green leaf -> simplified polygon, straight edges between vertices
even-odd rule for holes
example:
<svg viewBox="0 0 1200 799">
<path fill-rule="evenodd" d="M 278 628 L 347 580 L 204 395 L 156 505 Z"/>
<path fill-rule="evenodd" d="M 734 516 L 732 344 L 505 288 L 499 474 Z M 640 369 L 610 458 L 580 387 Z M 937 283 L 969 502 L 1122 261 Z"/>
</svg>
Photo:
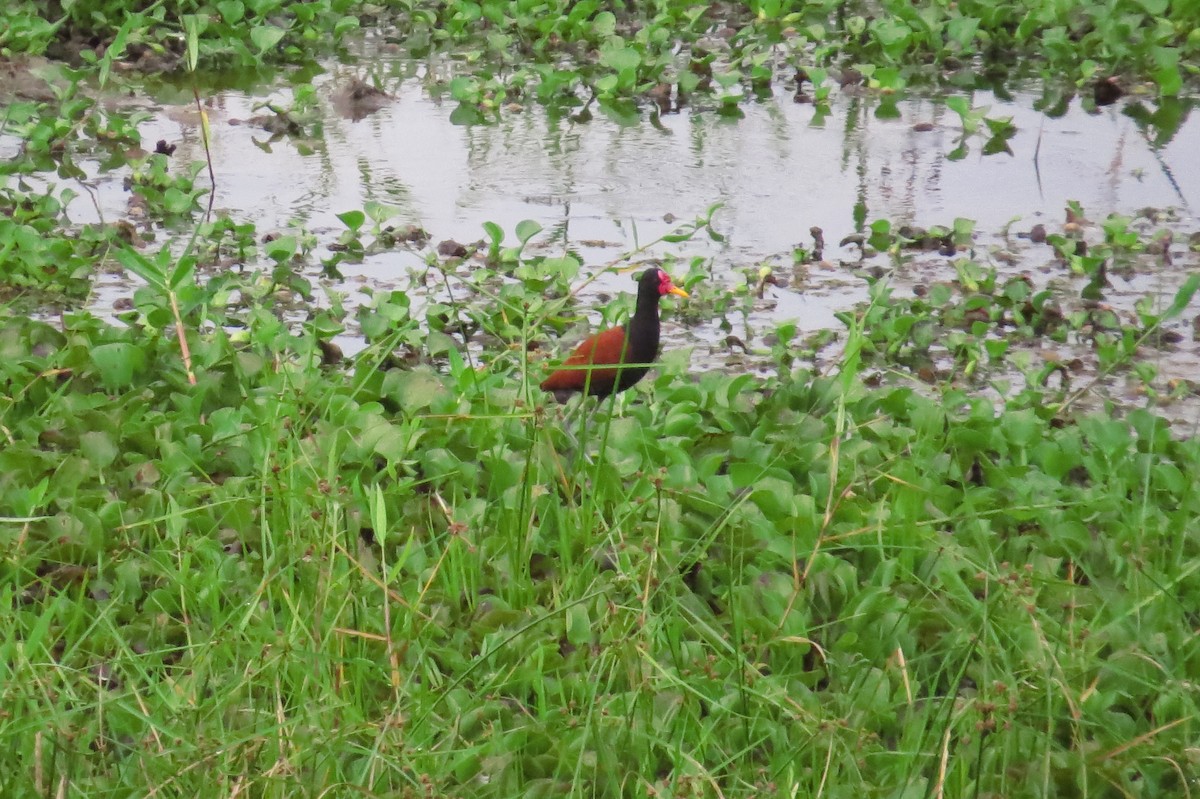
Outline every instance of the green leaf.
<svg viewBox="0 0 1200 799">
<path fill-rule="evenodd" d="M 751 499 L 759 508 L 767 519 L 774 520 L 780 520 L 790 515 L 792 507 L 791 499 L 795 491 L 795 484 L 778 478 L 764 476 L 755 481 Z"/>
<path fill-rule="evenodd" d="M 166 189 L 163 196 L 164 205 L 169 214 L 178 216 L 187 214 L 191 209 L 193 204 L 193 200 L 191 196 L 173 186 Z"/>
<path fill-rule="evenodd" d="M 588 646 L 592 641 L 592 626 L 585 604 L 579 603 L 569 608 L 566 613 L 566 633 L 568 641 L 576 647 Z"/>
<path fill-rule="evenodd" d="M 186 284 L 192 283 L 194 277 L 195 267 L 195 259 L 191 257 L 184 257 L 179 259 L 171 273 L 169 288 L 174 291 L 176 291 Z"/>
<path fill-rule="evenodd" d="M 965 50 L 974 38 L 979 26 L 979 20 L 971 17 L 954 17 L 947 23 L 947 37 L 958 44 Z"/>
<path fill-rule="evenodd" d="M 428 407 L 447 391 L 440 377 L 425 369 L 409 371 L 394 369 L 387 373 L 383 382 L 383 393 L 395 400 L 405 411 L 414 412 Z"/>
<path fill-rule="evenodd" d="M 364 203 L 364 212 L 375 222 L 381 223 L 400 214 L 400 209 L 386 204 L 375 201 L 368 201 Z"/>
<path fill-rule="evenodd" d="M 119 342 L 100 345 L 91 350 L 91 359 L 106 388 L 113 389 L 130 385 L 134 374 L 143 368 L 146 356 L 142 350 L 128 343 Z"/>
<path fill-rule="evenodd" d="M 958 95 L 954 95 L 949 97 L 945 98 L 944 103 L 948 108 L 961 117 L 965 117 L 970 111 L 970 105 L 968 100 L 964 97 Z"/>
<path fill-rule="evenodd" d="M 543 229 L 541 225 L 535 221 L 529 220 L 523 220 L 517 224 L 516 229 L 517 238 L 523 246 L 534 236 L 538 234 Z"/>
<path fill-rule="evenodd" d="M 600 38 L 605 38 L 613 35 L 616 27 L 616 17 L 611 11 L 602 11 L 595 16 L 591 24 L 593 33 Z"/>
<path fill-rule="evenodd" d="M 642 56 L 638 51 L 632 48 L 623 46 L 601 48 L 600 63 L 618 72 L 629 70 L 635 71 L 642 62 Z"/>
<path fill-rule="evenodd" d="M 409 454 L 407 438 L 399 426 L 381 419 L 377 419 L 363 431 L 363 443 L 373 452 L 393 463 L 403 460 Z"/>
<path fill-rule="evenodd" d="M 356 231 L 364 224 L 366 217 L 362 210 L 353 210 L 337 214 L 337 218 L 351 230 Z"/>
<path fill-rule="evenodd" d="M 116 258 L 125 268 L 143 280 L 151 286 L 162 291 L 167 291 L 167 279 L 164 270 L 157 264 L 138 252 L 127 247 L 116 251 Z"/>
<path fill-rule="evenodd" d="M 240 22 L 243 18 L 245 14 L 245 8 L 243 4 L 240 0 L 220 0 L 216 6 L 226 24 L 233 26 Z"/>
<path fill-rule="evenodd" d="M 297 240 L 295 236 L 286 235 L 275 239 L 264 244 L 264 254 L 279 263 L 281 263 L 293 257 L 297 250 Z"/>
<path fill-rule="evenodd" d="M 194 72 L 198 61 L 198 42 L 201 34 L 207 26 L 207 18 L 200 15 L 188 14 L 182 17 L 185 32 L 186 52 L 186 64 L 189 72 Z"/>
<path fill-rule="evenodd" d="M 100 469 L 104 469 L 115 461 L 119 451 L 111 435 L 107 433 L 95 431 L 85 433 L 80 436 L 80 451 L 90 462 Z"/>
<path fill-rule="evenodd" d="M 502 243 L 504 239 L 504 233 L 502 228 L 497 224 L 490 221 L 485 221 L 482 226 L 491 243 L 498 245 Z"/>
<path fill-rule="evenodd" d="M 1177 292 L 1171 304 L 1164 314 L 1164 319 L 1171 319 L 1182 313 L 1190 304 L 1200 285 L 1200 273 L 1191 273 Z"/>
<path fill-rule="evenodd" d="M 262 25 L 256 27 L 251 30 L 250 35 L 251 40 L 261 54 L 262 53 L 275 47 L 283 38 L 286 32 L 285 30 L 273 25 Z"/>
<path fill-rule="evenodd" d="M 357 31 L 361 26 L 361 22 L 357 16 L 344 16 L 334 25 L 334 38 L 338 39 L 353 31 Z"/>
<path fill-rule="evenodd" d="M 462 103 L 475 103 L 479 101 L 480 90 L 478 80 L 471 76 L 458 76 L 450 80 L 449 89 L 451 97 L 455 100 Z"/>
</svg>

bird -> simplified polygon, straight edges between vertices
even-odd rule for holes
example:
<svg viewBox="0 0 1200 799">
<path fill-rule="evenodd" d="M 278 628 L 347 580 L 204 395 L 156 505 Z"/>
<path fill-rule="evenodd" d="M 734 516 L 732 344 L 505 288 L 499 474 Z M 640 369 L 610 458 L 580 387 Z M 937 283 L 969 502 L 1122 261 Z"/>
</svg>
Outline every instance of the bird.
<svg viewBox="0 0 1200 799">
<path fill-rule="evenodd" d="M 543 390 L 553 393 L 558 401 L 564 401 L 574 392 L 603 397 L 628 389 L 645 376 L 658 353 L 660 337 L 659 299 L 668 294 L 688 298 L 687 292 L 674 285 L 669 275 L 660 268 L 651 268 L 639 275 L 636 308 L 627 326 L 619 326 L 604 330 L 585 339 L 560 366 L 539 385 Z"/>
</svg>

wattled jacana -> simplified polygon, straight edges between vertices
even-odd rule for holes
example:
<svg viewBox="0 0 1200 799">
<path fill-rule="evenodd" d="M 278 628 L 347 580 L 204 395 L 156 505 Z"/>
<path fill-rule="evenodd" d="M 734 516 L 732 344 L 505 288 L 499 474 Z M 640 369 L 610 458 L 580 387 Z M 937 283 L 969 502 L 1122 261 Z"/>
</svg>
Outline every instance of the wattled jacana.
<svg viewBox="0 0 1200 799">
<path fill-rule="evenodd" d="M 637 383 L 649 370 L 649 364 L 657 357 L 660 337 L 659 299 L 666 294 L 674 294 L 686 298 L 689 294 L 674 285 L 666 271 L 652 267 L 639 276 L 636 310 L 627 326 L 608 329 L 593 335 L 582 342 L 554 373 L 541 383 L 541 389 L 554 393 L 557 400 L 562 401 L 573 392 L 581 392 L 602 397 L 625 390 Z"/>
</svg>

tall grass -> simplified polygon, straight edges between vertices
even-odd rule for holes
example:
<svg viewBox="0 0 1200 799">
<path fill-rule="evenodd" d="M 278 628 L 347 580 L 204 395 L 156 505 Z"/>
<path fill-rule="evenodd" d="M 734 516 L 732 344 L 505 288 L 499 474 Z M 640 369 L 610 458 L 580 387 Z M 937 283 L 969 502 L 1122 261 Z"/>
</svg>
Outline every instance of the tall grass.
<svg viewBox="0 0 1200 799">
<path fill-rule="evenodd" d="M 388 341 L 362 352 L 345 371 L 321 368 L 311 336 L 287 337 L 290 357 L 271 357 L 275 334 L 236 349 L 222 333 L 192 339 L 198 384 L 191 388 L 169 343 L 97 327 L 62 335 L 24 319 L 4 320 L 5 446 L 0 455 L 3 614 L 0 618 L 0 792 L 5 796 L 887 796 L 1187 796 L 1194 785 L 1197 727 L 1198 502 L 1191 478 L 1200 450 L 1148 411 L 1060 420 L 1031 411 L 1007 412 L 953 390 L 934 398 L 904 387 L 869 389 L 860 381 L 856 328 L 840 371 L 830 376 L 785 370 L 765 384 L 734 374 L 690 377 L 669 366 L 614 402 L 547 406 L 534 390 L 534 367 L 457 362 L 445 373 L 388 366 Z M 140 349 L 148 366 L 111 385 L 88 359 L 89 348 L 122 342 Z"/>
</svg>

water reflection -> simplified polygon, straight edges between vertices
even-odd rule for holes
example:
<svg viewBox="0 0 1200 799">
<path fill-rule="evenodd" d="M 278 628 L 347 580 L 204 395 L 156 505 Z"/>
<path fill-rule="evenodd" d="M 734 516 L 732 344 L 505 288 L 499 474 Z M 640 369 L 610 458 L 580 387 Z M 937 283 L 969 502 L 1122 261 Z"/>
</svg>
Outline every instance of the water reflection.
<svg viewBox="0 0 1200 799">
<path fill-rule="evenodd" d="M 279 89 L 252 94 L 232 89 L 216 92 L 208 101 L 215 136 L 216 206 L 267 230 L 301 224 L 328 241 L 344 228 L 335 216 L 372 200 L 397 207 L 402 224 L 418 224 L 439 240 L 473 241 L 482 237 L 481 223 L 492 220 L 510 232 L 521 219 L 536 219 L 547 231 L 536 243 L 552 252 L 570 246 L 596 266 L 721 202 L 716 226 L 727 235 L 726 243 L 692 242 L 674 248 L 713 257 L 717 277 L 770 258 L 785 265 L 794 246 L 811 244 L 810 228 L 824 229 L 827 259 L 856 259 L 858 250 L 835 244 L 878 217 L 926 227 L 972 217 L 985 241 L 1014 221 L 1018 231 L 1040 221 L 1058 225 L 1067 201 L 1078 200 L 1092 219 L 1151 207 L 1178 206 L 1189 219 L 1200 200 L 1200 126 L 1190 114 L 1192 101 L 1151 102 L 1128 99 L 1094 113 L 1060 102 L 1052 117 L 1036 109 L 1049 101 L 1031 92 L 972 94 L 971 107 L 990 106 L 991 117 L 1011 116 L 1017 129 L 1007 154 L 983 156 L 983 136 L 963 138 L 959 118 L 938 100 L 912 96 L 884 108 L 875 96 L 835 92 L 830 114 L 819 119 L 812 104 L 793 103 L 790 92 L 747 106 L 740 121 L 688 110 L 629 127 L 597 115 L 587 124 L 529 109 L 505 111 L 495 125 L 466 127 L 450 123 L 452 106 L 425 90 L 438 75 L 410 62 L 392 63 L 394 101 L 357 122 L 329 110 L 314 140 L 273 139 L 245 121 L 269 98 L 286 107 L 289 93 Z M 862 286 L 837 269 L 815 268 L 804 292 L 781 291 L 756 314 L 756 321 L 799 318 L 808 329 L 837 325 L 832 314 L 862 297 Z M 197 116 L 180 93 L 140 127 L 144 140 L 177 143 L 176 164 L 203 158 Z M 416 260 L 409 254 L 386 253 L 341 268 L 351 282 L 392 283 Z M 127 197 L 117 177 L 107 181 L 92 164 L 99 207 L 109 221 L 123 215 Z M 329 98 L 352 77 L 345 69 L 313 78 L 320 97 Z M 93 221 L 97 214 L 90 198 L 80 197 L 69 209 L 75 222 Z M 629 290 L 626 280 L 616 279 L 601 286 Z M 1018 264 L 1033 269 L 1051 258 L 1042 247 L 1039 264 Z"/>
<path fill-rule="evenodd" d="M 476 239 L 483 221 L 494 221 L 508 229 L 527 217 L 568 232 L 575 239 L 631 243 L 635 231 L 644 241 L 669 229 L 664 213 L 687 219 L 716 202 L 726 203 L 720 223 L 731 239 L 725 257 L 740 261 L 785 252 L 819 225 L 833 242 L 860 227 L 855 215 L 926 225 L 950 222 L 956 215 L 974 218 L 980 230 L 997 230 L 1015 217 L 1059 219 L 1067 200 L 1078 200 L 1092 216 L 1170 205 L 1191 208 L 1200 202 L 1200 128 L 1179 103 L 1168 115 L 1185 118 L 1165 141 L 1151 111 L 1136 101 L 1087 114 L 1076 105 L 1055 119 L 1035 111 L 1036 94 L 1019 92 L 1008 102 L 982 91 L 971 98 L 972 106 L 991 105 L 990 116 L 1011 116 L 1017 128 L 1010 155 L 982 156 L 982 137 L 969 138 L 966 158 L 948 160 L 960 137 L 958 118 L 937 101 L 919 98 L 898 102 L 899 119 L 878 120 L 876 99 L 839 94 L 824 125 L 814 127 L 814 107 L 781 97 L 748 106 L 742 121 L 689 112 L 662 116 L 658 125 L 621 126 L 599 115 L 584 125 L 531 110 L 504 113 L 494 126 L 460 127 L 448 122 L 450 106 L 428 97 L 419 78 L 390 87 L 397 100 L 359 122 L 331 115 L 323 124 L 324 137 L 306 157 L 292 141 L 276 140 L 265 154 L 252 141 L 265 135 L 251 127 L 221 124 L 254 115 L 254 104 L 264 99 L 227 91 L 213 102 L 219 207 L 234 209 L 268 227 L 295 220 L 320 230 L 340 227 L 333 215 L 372 199 L 392 204 L 436 238 Z M 201 158 L 192 120 L 184 113 L 162 113 L 142 127 L 146 138 L 181 142 L 178 158 Z M 338 78 L 328 74 L 317 81 L 328 96 Z"/>
</svg>

